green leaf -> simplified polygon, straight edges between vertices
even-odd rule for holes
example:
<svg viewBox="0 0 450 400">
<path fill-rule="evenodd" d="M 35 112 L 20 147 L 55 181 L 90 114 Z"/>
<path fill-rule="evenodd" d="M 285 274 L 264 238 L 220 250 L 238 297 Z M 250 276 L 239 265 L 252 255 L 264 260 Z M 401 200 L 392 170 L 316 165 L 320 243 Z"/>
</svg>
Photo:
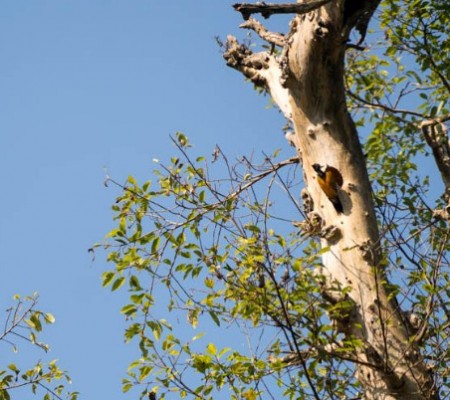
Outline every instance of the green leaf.
<svg viewBox="0 0 450 400">
<path fill-rule="evenodd" d="M 135 178 L 134 177 L 130 175 L 127 179 L 128 183 L 133 184 L 131 185 L 137 186 L 137 182 Z"/>
<path fill-rule="evenodd" d="M 213 343 L 209 343 L 207 346 L 207 352 L 212 355 L 216 355 L 217 353 L 217 349 Z"/>
<path fill-rule="evenodd" d="M 187 147 L 189 146 L 189 142 L 187 137 L 182 133 L 181 132 L 177 132 L 176 135 L 177 140 L 179 145 L 182 147 Z"/>
<path fill-rule="evenodd" d="M 220 326 L 220 321 L 216 313 L 212 311 L 209 311 L 209 314 L 217 326 Z"/>
<path fill-rule="evenodd" d="M 128 316 L 135 314 L 137 311 L 137 309 L 135 305 L 133 304 L 128 304 L 122 308 L 120 312 Z"/>
<path fill-rule="evenodd" d="M 140 286 L 139 279 L 134 275 L 132 275 L 129 279 L 130 288 L 133 290 L 142 290 L 142 287 Z"/>
<path fill-rule="evenodd" d="M 154 254 L 156 253 L 159 247 L 160 242 L 160 238 L 158 235 L 153 241 L 151 247 L 151 253 Z"/>
<path fill-rule="evenodd" d="M 227 353 L 231 351 L 231 348 L 227 347 L 223 348 L 220 352 L 219 351 L 218 358 L 220 358 Z"/>
<path fill-rule="evenodd" d="M 0 400 L 10 400 L 10 396 L 8 392 L 4 389 L 0 389 Z"/>
<path fill-rule="evenodd" d="M 50 313 L 45 313 L 44 316 L 44 318 L 46 322 L 51 324 L 55 323 L 55 317 Z"/>
<path fill-rule="evenodd" d="M 195 341 L 203 337 L 205 334 L 206 333 L 202 332 L 196 335 L 192 338 L 192 341 Z"/>
<path fill-rule="evenodd" d="M 17 374 L 21 372 L 20 371 L 17 367 L 16 365 L 11 363 L 11 364 L 8 365 L 8 368 Z"/>
<path fill-rule="evenodd" d="M 109 285 L 111 283 L 115 276 L 115 273 L 110 271 L 109 271 L 102 273 L 102 286 L 105 287 Z"/>
<path fill-rule="evenodd" d="M 111 290 L 114 291 L 118 290 L 121 286 L 125 283 L 126 279 L 125 277 L 120 277 L 116 279 L 113 284 Z"/>
</svg>

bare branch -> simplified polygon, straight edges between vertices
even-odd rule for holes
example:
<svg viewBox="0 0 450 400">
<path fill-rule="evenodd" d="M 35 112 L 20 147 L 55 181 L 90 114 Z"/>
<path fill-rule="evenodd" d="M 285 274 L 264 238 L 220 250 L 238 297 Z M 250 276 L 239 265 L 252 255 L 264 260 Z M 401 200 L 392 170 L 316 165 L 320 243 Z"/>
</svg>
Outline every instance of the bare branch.
<svg viewBox="0 0 450 400">
<path fill-rule="evenodd" d="M 260 22 L 253 18 L 249 18 L 248 20 L 240 25 L 240 28 L 253 30 L 264 40 L 270 43 L 278 46 L 283 47 L 285 43 L 285 39 L 283 34 L 279 33 L 273 32 L 268 31 Z"/>
<path fill-rule="evenodd" d="M 433 126 L 444 123 L 445 122 L 450 121 L 450 114 L 448 114 L 441 117 L 432 119 L 431 119 L 424 121 L 420 124 L 420 128 L 422 129 L 425 127 Z"/>
<path fill-rule="evenodd" d="M 420 19 L 421 24 L 423 29 L 422 28 L 423 36 L 423 47 L 427 55 L 430 62 L 431 69 L 436 73 L 440 80 L 443 85 L 444 85 L 448 92 L 450 92 L 450 83 L 445 76 L 441 71 L 442 68 L 437 63 L 433 56 L 433 54 L 430 48 L 428 39 L 429 33 L 427 25 Z"/>
<path fill-rule="evenodd" d="M 422 114 L 411 110 L 394 108 L 382 103 L 378 102 L 376 103 L 368 101 L 356 94 L 349 90 L 346 91 L 348 95 L 364 105 L 365 107 L 369 108 L 378 109 L 394 114 L 401 114 L 413 116 L 422 118 L 427 117 Z"/>
<path fill-rule="evenodd" d="M 366 48 L 357 44 L 347 43 L 346 46 L 347 49 L 354 49 L 359 51 L 363 51 L 367 49 Z"/>
<path fill-rule="evenodd" d="M 233 6 L 235 10 L 241 13 L 244 20 L 248 20 L 252 14 L 260 13 L 264 18 L 268 18 L 274 14 L 305 14 L 310 12 L 332 1 L 330 0 L 317 0 L 306 3 L 288 4 L 269 4 L 261 3 L 257 4 L 241 3 L 234 4 Z"/>
<path fill-rule="evenodd" d="M 268 68 L 269 55 L 265 53 L 253 53 L 245 44 L 240 44 L 235 37 L 230 35 L 227 39 L 226 46 L 226 50 L 223 55 L 223 56 L 226 61 L 227 65 L 241 72 L 257 86 L 268 90 L 265 79 L 262 76 L 261 71 Z"/>
<path fill-rule="evenodd" d="M 281 361 L 286 367 L 295 366 L 300 364 L 299 355 L 309 360 L 313 355 L 317 357 L 318 355 L 337 358 L 341 360 L 368 366 L 375 369 L 380 369 L 380 366 L 357 358 L 348 351 L 342 350 L 344 349 L 344 345 L 340 343 L 330 343 L 323 346 L 312 346 L 306 350 L 302 350 L 300 354 L 295 352 L 291 352 L 281 357 L 277 357 L 269 354 L 268 359 L 269 363 L 279 362 Z"/>
</svg>

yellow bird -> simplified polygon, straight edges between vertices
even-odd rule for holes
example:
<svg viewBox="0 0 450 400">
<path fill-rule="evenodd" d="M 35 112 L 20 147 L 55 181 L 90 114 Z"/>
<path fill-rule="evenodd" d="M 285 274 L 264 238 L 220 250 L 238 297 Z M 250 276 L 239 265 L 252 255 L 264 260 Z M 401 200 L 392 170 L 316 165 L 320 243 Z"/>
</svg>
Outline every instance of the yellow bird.
<svg viewBox="0 0 450 400">
<path fill-rule="evenodd" d="M 324 171 L 320 165 L 316 163 L 312 165 L 317 174 L 317 180 L 319 185 L 329 200 L 330 200 L 338 214 L 343 213 L 343 207 L 341 202 L 339 198 L 339 190 L 343 183 L 343 179 L 341 173 L 335 168 L 327 165 Z"/>
</svg>

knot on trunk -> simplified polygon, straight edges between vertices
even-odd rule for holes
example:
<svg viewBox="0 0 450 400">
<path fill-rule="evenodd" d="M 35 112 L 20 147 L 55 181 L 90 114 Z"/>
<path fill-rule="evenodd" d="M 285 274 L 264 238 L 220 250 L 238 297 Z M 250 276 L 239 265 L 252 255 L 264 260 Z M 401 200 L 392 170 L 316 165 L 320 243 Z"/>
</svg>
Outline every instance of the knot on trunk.
<svg viewBox="0 0 450 400">
<path fill-rule="evenodd" d="M 293 221 L 293 225 L 301 230 L 301 234 L 308 236 L 315 236 L 320 235 L 323 227 L 323 220 L 320 215 L 314 212 L 310 212 L 307 216 L 307 219 L 303 221 Z"/>
<path fill-rule="evenodd" d="M 320 237 L 326 239 L 329 243 L 333 243 L 338 241 L 341 238 L 342 234 L 339 228 L 334 225 L 328 225 L 322 229 L 320 233 Z"/>
</svg>

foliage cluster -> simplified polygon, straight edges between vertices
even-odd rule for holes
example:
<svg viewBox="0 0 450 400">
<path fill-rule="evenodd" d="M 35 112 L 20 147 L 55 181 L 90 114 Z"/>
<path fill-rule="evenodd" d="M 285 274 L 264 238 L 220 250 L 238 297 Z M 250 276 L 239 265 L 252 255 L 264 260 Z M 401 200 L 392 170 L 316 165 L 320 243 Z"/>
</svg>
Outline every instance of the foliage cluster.
<svg viewBox="0 0 450 400">
<path fill-rule="evenodd" d="M 60 369 L 55 359 L 46 363 L 39 361 L 31 367 L 23 367 L 12 362 L 5 367 L 0 367 L 0 400 L 9 400 L 11 397 L 10 393 L 24 394 L 24 388 L 29 388 L 34 395 L 41 396 L 43 400 L 62 399 L 63 397 L 69 400 L 77 400 L 78 392 L 67 392 L 64 385 L 60 382 L 55 386 L 55 382 L 65 381 L 71 384 L 71 380 L 66 372 Z M 15 353 L 19 352 L 19 342 L 29 345 L 28 351 L 38 350 L 46 352 L 49 350 L 49 345 L 39 340 L 39 335 L 43 330 L 44 326 L 55 322 L 53 315 L 37 309 L 38 296 L 36 295 L 26 297 L 14 296 L 15 305 L 9 308 L 6 312 L 3 331 L 0 335 L 0 342 Z"/>
</svg>

